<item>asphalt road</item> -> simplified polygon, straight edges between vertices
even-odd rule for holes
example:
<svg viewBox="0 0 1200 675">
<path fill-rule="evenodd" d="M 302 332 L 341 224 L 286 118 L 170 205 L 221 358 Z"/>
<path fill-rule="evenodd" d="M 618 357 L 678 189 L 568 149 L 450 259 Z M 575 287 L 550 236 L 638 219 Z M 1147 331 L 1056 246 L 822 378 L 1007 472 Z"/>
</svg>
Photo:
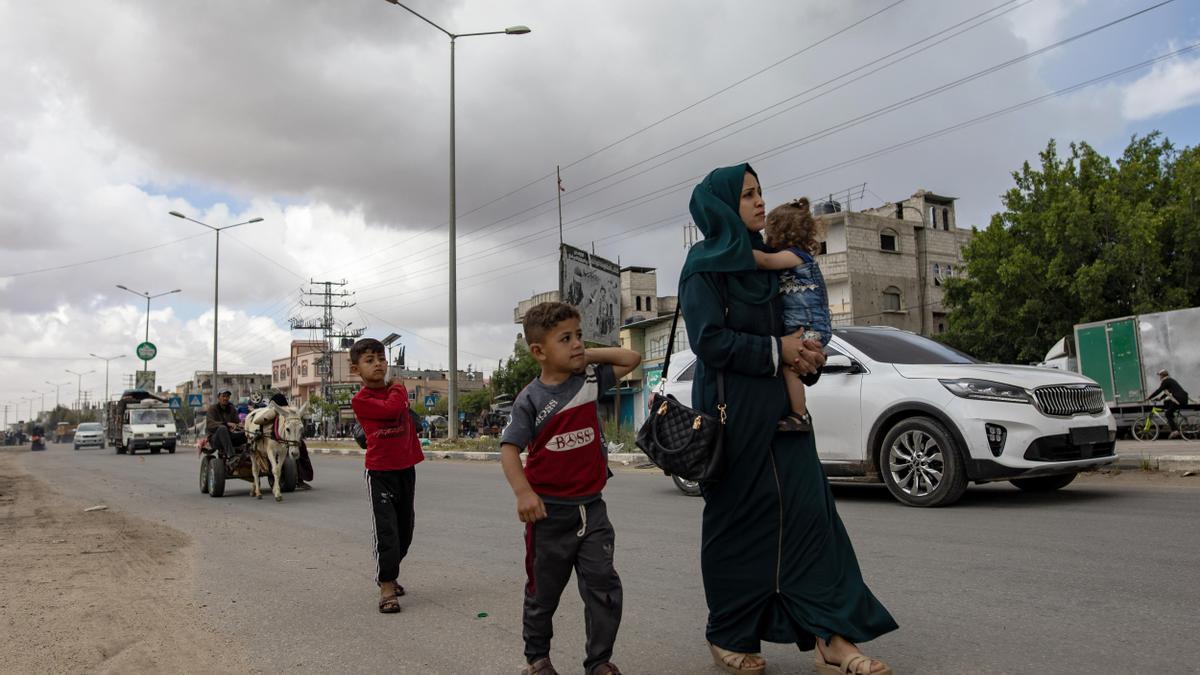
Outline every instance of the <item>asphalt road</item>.
<svg viewBox="0 0 1200 675">
<path fill-rule="evenodd" d="M 26 468 L 65 494 L 175 527 L 195 539 L 198 577 L 194 600 L 204 605 L 201 620 L 242 638 L 261 671 L 323 672 L 516 673 L 521 665 L 522 526 L 514 519 L 512 496 L 495 463 L 426 462 L 418 467 L 416 539 L 400 576 L 409 593 L 398 616 L 377 614 L 369 514 L 359 457 L 316 456 L 315 490 L 285 495 L 283 503 L 249 498 L 249 482 L 232 481 L 224 498 L 214 499 L 198 491 L 198 461 L 193 452 L 131 457 L 54 445 L 47 452 L 25 455 Z M 880 487 L 837 486 L 837 504 L 857 550 L 865 578 L 902 627 L 865 647 L 888 660 L 896 673 L 1079 673 L 1200 672 L 1200 651 L 1196 638 L 1200 601 L 1200 489 L 1115 482 L 1076 484 L 1057 494 L 1029 495 L 1002 484 L 972 488 L 957 506 L 938 510 L 909 509 L 894 503 Z M 605 494 L 617 533 L 617 559 L 625 590 L 625 612 L 614 660 L 628 673 L 716 673 L 704 644 L 705 611 L 698 561 L 700 499 L 681 496 L 667 479 L 651 471 L 619 470 Z M 581 671 L 583 632 L 582 606 L 571 584 L 567 587 L 556 623 L 553 660 L 563 673 Z M 771 673 L 812 673 L 811 656 L 786 645 L 766 645 Z"/>
</svg>

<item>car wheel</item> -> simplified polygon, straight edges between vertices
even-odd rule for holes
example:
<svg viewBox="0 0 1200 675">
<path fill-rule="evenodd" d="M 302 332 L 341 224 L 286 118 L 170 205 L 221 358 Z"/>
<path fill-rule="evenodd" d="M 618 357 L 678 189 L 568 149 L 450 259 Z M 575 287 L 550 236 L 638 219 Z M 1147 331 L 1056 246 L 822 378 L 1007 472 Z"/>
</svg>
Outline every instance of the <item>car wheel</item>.
<svg viewBox="0 0 1200 675">
<path fill-rule="evenodd" d="M 202 494 L 207 494 L 209 490 L 208 477 L 208 473 L 209 469 L 208 465 L 211 460 L 211 456 L 204 455 L 201 460 L 199 475 L 199 486 Z"/>
<path fill-rule="evenodd" d="M 1160 430 L 1158 425 L 1151 417 L 1146 417 L 1136 421 L 1130 428 L 1131 433 L 1134 438 L 1139 441 L 1153 441 L 1157 439 Z"/>
<path fill-rule="evenodd" d="M 686 479 L 673 474 L 671 477 L 676 487 L 685 495 L 695 497 L 701 495 L 699 482 Z"/>
<path fill-rule="evenodd" d="M 223 496 L 225 487 L 226 478 L 225 465 L 223 460 L 218 457 L 210 457 L 208 476 L 208 492 L 210 496 L 215 498 Z"/>
<path fill-rule="evenodd" d="M 1017 479 L 1009 480 L 1012 484 L 1023 491 L 1036 492 L 1048 492 L 1060 489 L 1070 484 L 1076 477 L 1078 473 L 1069 473 L 1067 474 Z"/>
<path fill-rule="evenodd" d="M 912 417 L 900 421 L 887 432 L 879 452 L 879 467 L 887 488 L 898 501 L 910 506 L 928 507 L 949 505 L 958 500 L 966 489 L 967 479 L 962 455 L 951 435 L 942 424 L 929 417 Z"/>
</svg>

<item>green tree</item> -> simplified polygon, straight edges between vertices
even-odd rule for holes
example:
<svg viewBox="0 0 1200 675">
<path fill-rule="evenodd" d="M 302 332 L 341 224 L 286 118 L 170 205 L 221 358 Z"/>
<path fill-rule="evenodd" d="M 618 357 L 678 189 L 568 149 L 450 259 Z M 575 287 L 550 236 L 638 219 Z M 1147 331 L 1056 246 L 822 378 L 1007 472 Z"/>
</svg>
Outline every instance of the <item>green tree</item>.
<svg viewBox="0 0 1200 675">
<path fill-rule="evenodd" d="M 1085 143 L 1072 143 L 1066 156 L 1061 158 L 1054 140 L 1039 155 L 1040 167 L 1035 169 L 1027 162 L 1013 175 L 1015 186 L 1002 197 L 1004 207 L 964 250 L 968 274 L 947 281 L 945 301 L 950 311 L 944 342 L 987 360 L 1006 362 L 1038 362 L 1053 343 L 1071 332 L 1073 324 L 1125 315 L 1168 310 L 1200 304 L 1200 156 L 1195 147 L 1178 154 L 1168 140 L 1156 133 L 1134 138 L 1115 163 Z"/>
<path fill-rule="evenodd" d="M 506 395 L 514 397 L 530 382 L 540 374 L 540 366 L 529 350 L 522 337 L 518 336 L 514 344 L 513 355 L 502 363 L 493 374 L 492 381 L 492 391 L 495 396 Z"/>
<path fill-rule="evenodd" d="M 477 415 L 489 407 L 493 399 L 491 390 L 485 388 L 477 391 L 464 392 L 461 396 L 459 402 L 459 409 L 465 412 L 469 415 Z"/>
</svg>

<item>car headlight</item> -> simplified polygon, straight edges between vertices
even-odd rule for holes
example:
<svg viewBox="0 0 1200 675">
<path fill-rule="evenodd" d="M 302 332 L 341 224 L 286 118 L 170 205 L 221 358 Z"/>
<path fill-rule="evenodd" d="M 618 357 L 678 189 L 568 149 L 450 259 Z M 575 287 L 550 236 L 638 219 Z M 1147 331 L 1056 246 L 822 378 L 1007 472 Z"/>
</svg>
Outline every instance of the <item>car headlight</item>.
<svg viewBox="0 0 1200 675">
<path fill-rule="evenodd" d="M 1022 387 L 992 381 L 975 379 L 940 379 L 939 381 L 945 388 L 956 396 L 971 399 L 1032 404 L 1033 400 L 1031 395 Z"/>
</svg>

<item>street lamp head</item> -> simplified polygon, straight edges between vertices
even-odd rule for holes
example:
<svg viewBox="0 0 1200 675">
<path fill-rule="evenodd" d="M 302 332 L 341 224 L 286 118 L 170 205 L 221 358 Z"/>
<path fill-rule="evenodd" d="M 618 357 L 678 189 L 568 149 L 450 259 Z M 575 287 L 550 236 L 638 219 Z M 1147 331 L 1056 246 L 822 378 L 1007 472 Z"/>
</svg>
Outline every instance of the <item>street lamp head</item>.
<svg viewBox="0 0 1200 675">
<path fill-rule="evenodd" d="M 521 35 L 530 33 L 532 31 L 529 27 L 522 25 L 517 25 L 506 28 L 504 32 L 510 35 Z"/>
<path fill-rule="evenodd" d="M 186 219 L 185 215 L 177 211 L 169 211 L 169 214 L 176 217 Z"/>
<path fill-rule="evenodd" d="M 246 223 L 253 223 L 262 222 L 264 219 L 260 217 L 256 217 L 256 218 L 251 219 Z"/>
<path fill-rule="evenodd" d="M 181 289 L 175 289 L 171 291 L 168 292 L 170 293 L 168 294 L 179 293 L 183 290 Z"/>
<path fill-rule="evenodd" d="M 117 284 L 116 287 L 125 290 L 130 291 L 133 289 L 130 289 L 121 284 Z"/>
</svg>

